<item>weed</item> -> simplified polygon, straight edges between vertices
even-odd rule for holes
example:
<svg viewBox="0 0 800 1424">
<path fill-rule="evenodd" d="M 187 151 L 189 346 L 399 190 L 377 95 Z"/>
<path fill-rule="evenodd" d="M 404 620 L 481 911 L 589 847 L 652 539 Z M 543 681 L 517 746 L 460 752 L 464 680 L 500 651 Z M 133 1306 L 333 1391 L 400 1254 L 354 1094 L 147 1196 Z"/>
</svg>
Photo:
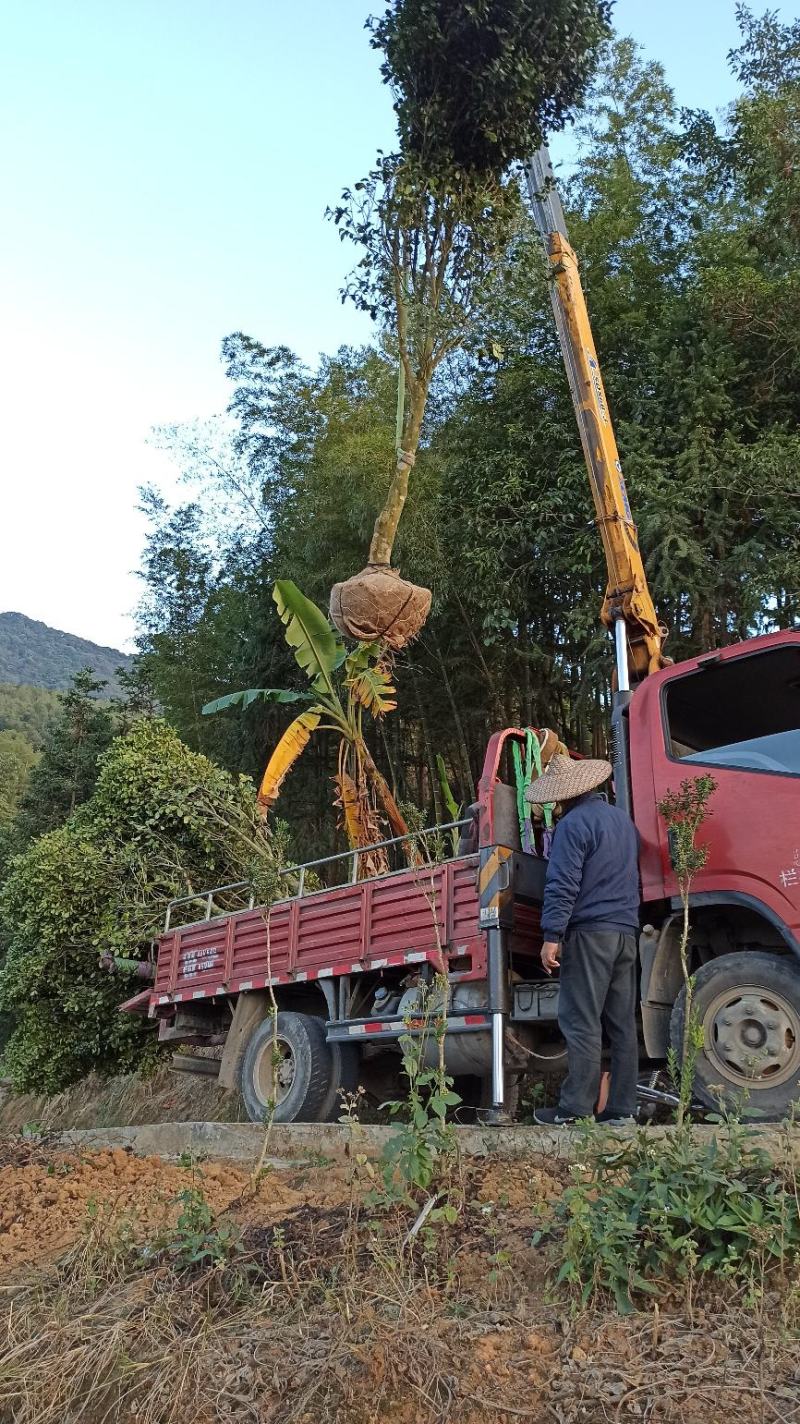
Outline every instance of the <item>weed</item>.
<svg viewBox="0 0 800 1424">
<path fill-rule="evenodd" d="M 387 1198 L 414 1202 L 418 1193 L 428 1193 L 443 1162 L 455 1154 L 455 1136 L 452 1124 L 447 1122 L 448 1108 L 458 1106 L 461 1099 L 452 1089 L 452 1080 L 446 1073 L 443 1060 L 443 1048 L 446 1025 L 447 982 L 445 976 L 437 976 L 433 992 L 426 986 L 421 986 L 421 1012 L 406 1021 L 407 1028 L 415 1027 L 415 1033 L 408 1032 L 401 1037 L 402 1067 L 408 1083 L 407 1097 L 387 1103 L 390 1114 L 400 1121 L 399 1131 L 391 1137 L 383 1152 L 383 1184 Z M 435 1066 L 426 1066 L 426 1050 L 432 1030 L 439 1049 Z M 448 1220 L 450 1214 L 438 1208 L 435 1220 Z"/>
<path fill-rule="evenodd" d="M 192 1171 L 194 1173 L 199 1164 L 204 1160 L 204 1156 L 187 1149 L 180 1154 L 177 1160 L 177 1165 L 183 1169 Z"/>
<path fill-rule="evenodd" d="M 657 1296 L 665 1283 L 676 1279 L 686 1284 L 688 1305 L 696 1278 L 711 1275 L 729 1280 L 755 1298 L 763 1286 L 764 1272 L 800 1259 L 800 1212 L 794 1188 L 758 1146 L 751 1130 L 730 1119 L 716 1138 L 700 1142 L 690 1125 L 660 1139 L 641 1130 L 630 1142 L 609 1146 L 608 1140 L 588 1129 L 582 1167 L 574 1169 L 575 1179 L 555 1211 L 563 1226 L 563 1262 L 556 1281 L 574 1285 L 584 1306 L 597 1294 L 610 1293 L 621 1311 L 630 1312 L 636 1292 Z"/>
<path fill-rule="evenodd" d="M 233 1222 L 217 1222 L 200 1185 L 192 1185 L 179 1194 L 177 1200 L 181 1208 L 176 1224 L 170 1233 L 165 1248 L 177 1266 L 211 1265 L 216 1266 L 229 1261 L 240 1249 L 240 1234 Z"/>
<path fill-rule="evenodd" d="M 678 882 L 682 906 L 682 922 L 679 952 L 685 991 L 684 1021 L 680 1059 L 672 1047 L 668 1054 L 668 1065 L 679 1099 L 675 1120 L 680 1128 L 691 1106 L 696 1061 L 704 1042 L 703 1030 L 693 1011 L 694 980 L 690 973 L 688 954 L 690 892 L 694 876 L 706 863 L 709 847 L 697 844 L 697 834 L 709 814 L 708 803 L 718 784 L 710 774 L 682 781 L 679 791 L 669 793 L 659 801 L 657 808 L 667 827 L 672 862 Z"/>
</svg>

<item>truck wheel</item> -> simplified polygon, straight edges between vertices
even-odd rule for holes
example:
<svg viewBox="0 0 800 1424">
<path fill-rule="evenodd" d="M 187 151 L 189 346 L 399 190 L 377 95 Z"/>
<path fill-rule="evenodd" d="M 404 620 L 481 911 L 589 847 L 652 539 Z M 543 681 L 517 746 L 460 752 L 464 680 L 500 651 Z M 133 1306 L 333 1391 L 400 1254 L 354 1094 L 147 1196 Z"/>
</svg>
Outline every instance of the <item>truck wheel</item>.
<svg viewBox="0 0 800 1424">
<path fill-rule="evenodd" d="M 239 1079 L 240 1090 L 248 1118 L 262 1123 L 269 1114 L 270 1099 L 275 1101 L 274 1122 L 317 1121 L 329 1091 L 333 1074 L 333 1064 L 322 1021 L 309 1015 L 288 1011 L 279 1011 L 273 1033 L 273 1022 L 270 1016 L 256 1025 L 241 1059 Z M 276 1048 L 280 1061 L 273 1065 L 273 1055 Z"/>
<path fill-rule="evenodd" d="M 693 1009 L 704 1031 L 704 1047 L 697 1059 L 694 1088 L 698 1098 L 710 1108 L 718 1106 L 721 1087 L 723 1098 L 732 1104 L 747 1097 L 746 1110 L 763 1119 L 780 1120 L 800 1094 L 800 971 L 792 961 L 776 955 L 754 951 L 725 955 L 704 965 L 696 972 Z M 675 1003 L 670 1020 L 670 1040 L 677 1054 L 681 1055 L 685 1014 L 686 992 L 684 987 Z"/>
<path fill-rule="evenodd" d="M 338 1122 L 343 1110 L 342 1093 L 354 1093 L 358 1086 L 360 1062 L 359 1051 L 355 1046 L 337 1043 L 328 1044 L 332 1060 L 332 1078 L 328 1092 L 316 1120 L 323 1122 Z"/>
</svg>

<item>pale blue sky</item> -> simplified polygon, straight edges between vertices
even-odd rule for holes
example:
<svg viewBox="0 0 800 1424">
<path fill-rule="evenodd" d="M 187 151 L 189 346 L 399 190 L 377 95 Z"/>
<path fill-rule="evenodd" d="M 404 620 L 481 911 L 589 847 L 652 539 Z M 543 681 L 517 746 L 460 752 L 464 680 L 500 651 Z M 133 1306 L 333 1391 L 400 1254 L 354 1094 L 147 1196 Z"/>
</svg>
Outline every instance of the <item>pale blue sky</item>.
<svg viewBox="0 0 800 1424">
<path fill-rule="evenodd" d="M 130 0 L 0 0 L 0 462 L 4 477 L 0 609 L 15 609 L 97 641 L 121 645 L 130 637 L 143 525 L 135 510 L 137 484 L 155 479 L 171 489 L 172 471 L 146 441 L 151 426 L 210 414 L 223 408 L 228 396 L 217 357 L 222 336 L 240 327 L 268 342 L 291 345 L 306 359 L 369 336 L 368 322 L 339 301 L 338 289 L 351 257 L 322 215 L 341 187 L 367 170 L 377 147 L 392 145 L 393 113 L 362 23 L 377 0 Z M 664 63 L 680 103 L 717 109 L 732 96 L 724 55 L 736 39 L 734 0 L 617 0 L 616 25 Z M 797 0 L 779 6 L 783 19 L 797 15 Z"/>
</svg>

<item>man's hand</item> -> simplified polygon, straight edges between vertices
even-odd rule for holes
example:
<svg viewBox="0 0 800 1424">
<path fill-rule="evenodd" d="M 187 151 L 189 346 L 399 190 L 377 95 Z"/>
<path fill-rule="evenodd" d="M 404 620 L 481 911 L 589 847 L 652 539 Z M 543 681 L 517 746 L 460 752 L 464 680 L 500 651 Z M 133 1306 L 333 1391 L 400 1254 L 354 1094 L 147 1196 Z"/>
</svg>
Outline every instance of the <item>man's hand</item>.
<svg viewBox="0 0 800 1424">
<path fill-rule="evenodd" d="M 561 947 L 560 943 L 548 941 L 543 944 L 541 952 L 541 961 L 545 971 L 550 974 L 559 967 L 559 963 L 561 952 Z"/>
</svg>

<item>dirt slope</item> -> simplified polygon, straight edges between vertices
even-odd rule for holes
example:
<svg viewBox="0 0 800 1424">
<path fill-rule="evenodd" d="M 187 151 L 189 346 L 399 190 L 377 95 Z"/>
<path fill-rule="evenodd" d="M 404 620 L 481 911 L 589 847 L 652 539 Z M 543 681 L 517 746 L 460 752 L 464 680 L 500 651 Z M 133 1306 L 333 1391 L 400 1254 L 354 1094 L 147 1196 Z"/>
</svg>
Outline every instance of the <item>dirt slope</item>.
<svg viewBox="0 0 800 1424">
<path fill-rule="evenodd" d="M 362 1162 L 319 1162 L 267 1175 L 254 1185 L 248 1173 L 228 1165 L 179 1166 L 118 1151 L 69 1155 L 15 1139 L 0 1145 L 0 1302 L 0 1418 L 17 1424 L 117 1424 L 229 1424 L 519 1424 L 732 1424 L 770 1424 L 799 1417 L 798 1283 L 753 1290 L 747 1298 L 694 1286 L 667 1289 L 633 1318 L 621 1319 L 612 1309 L 585 1313 L 551 1283 L 559 1255 L 536 1241 L 568 1179 L 565 1166 L 540 1159 L 462 1163 L 458 1184 L 463 1201 L 457 1223 L 409 1246 L 407 1211 L 375 1211 L 364 1198 L 372 1184 Z M 221 1264 L 193 1263 L 174 1252 L 182 1193 L 200 1186 L 211 1209 L 211 1230 L 231 1221 L 237 1232 L 235 1249 Z"/>
</svg>

